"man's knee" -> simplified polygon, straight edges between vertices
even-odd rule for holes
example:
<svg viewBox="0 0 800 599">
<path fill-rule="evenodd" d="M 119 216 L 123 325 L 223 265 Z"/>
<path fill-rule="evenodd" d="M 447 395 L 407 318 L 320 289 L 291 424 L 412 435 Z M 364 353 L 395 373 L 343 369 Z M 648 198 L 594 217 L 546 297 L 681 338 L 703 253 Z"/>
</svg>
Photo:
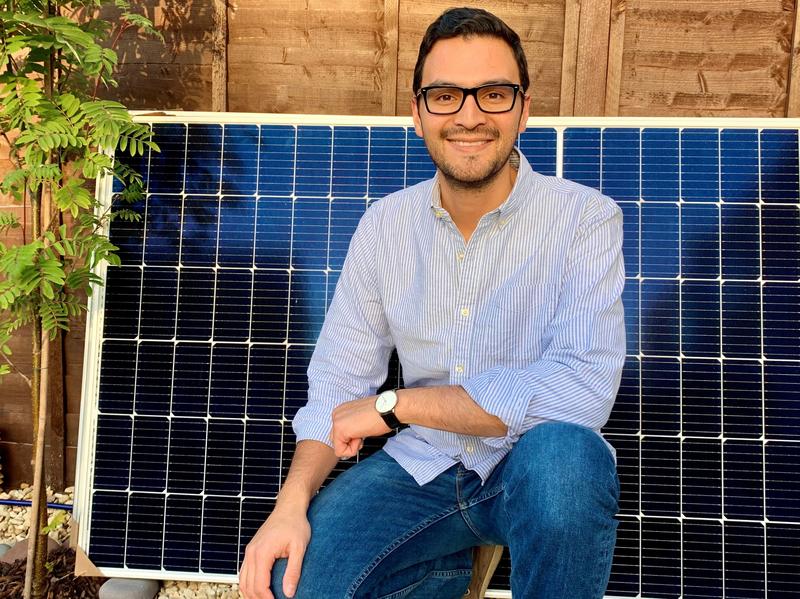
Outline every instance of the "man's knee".
<svg viewBox="0 0 800 599">
<path fill-rule="evenodd" d="M 338 575 L 334 559 L 316 559 L 312 560 L 304 560 L 303 569 L 293 599 L 319 599 L 323 597 L 345 597 L 347 589 L 341 587 L 342 576 Z M 275 599 L 290 599 L 283 593 L 283 581 L 287 565 L 287 559 L 277 559 L 272 569 L 270 587 Z"/>
<path fill-rule="evenodd" d="M 553 422 L 537 425 L 521 437 L 512 449 L 509 458 L 509 465 L 513 468 L 531 469 L 541 471 L 540 475 L 555 475 L 561 478 L 572 475 L 590 474 L 597 470 L 615 474 L 615 466 L 612 454 L 600 435 L 588 428 L 568 423 Z"/>
<path fill-rule="evenodd" d="M 537 525 L 563 528 L 578 524 L 586 519 L 589 513 L 599 511 L 610 516 L 616 513 L 618 486 L 613 456 L 601 437 L 591 429 L 566 423 L 545 423 L 535 427 L 522 436 L 510 453 L 503 475 L 507 499 L 526 505 L 538 520 Z"/>
</svg>

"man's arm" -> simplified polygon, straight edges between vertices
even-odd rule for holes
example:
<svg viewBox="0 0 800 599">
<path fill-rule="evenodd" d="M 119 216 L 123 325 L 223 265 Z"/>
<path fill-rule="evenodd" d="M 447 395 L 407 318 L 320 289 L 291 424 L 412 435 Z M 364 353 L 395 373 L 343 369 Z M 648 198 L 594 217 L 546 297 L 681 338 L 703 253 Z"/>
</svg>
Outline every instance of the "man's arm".
<svg viewBox="0 0 800 599">
<path fill-rule="evenodd" d="M 297 446 L 286 480 L 282 486 L 272 513 L 247 546 L 239 578 L 240 588 L 247 599 L 274 599 L 269 589 L 272 566 L 277 558 L 289 558 L 283 581 L 283 592 L 288 596 L 293 596 L 300 577 L 302 562 L 310 537 L 310 528 L 307 518 L 307 509 L 312 498 L 333 468 L 338 460 L 329 446 L 315 441 L 301 441 Z"/>
<path fill-rule="evenodd" d="M 500 418 L 487 412 L 477 404 L 461 386 L 437 386 L 402 389 L 397 391 L 398 402 L 394 412 L 401 423 L 412 424 L 468 435 L 483 437 L 501 437 L 506 435 L 507 427 Z M 337 457 L 346 458 L 355 456 L 366 437 L 383 435 L 390 430 L 379 415 L 375 407 L 376 396 L 370 396 L 342 404 L 333 411 L 331 440 Z"/>
</svg>

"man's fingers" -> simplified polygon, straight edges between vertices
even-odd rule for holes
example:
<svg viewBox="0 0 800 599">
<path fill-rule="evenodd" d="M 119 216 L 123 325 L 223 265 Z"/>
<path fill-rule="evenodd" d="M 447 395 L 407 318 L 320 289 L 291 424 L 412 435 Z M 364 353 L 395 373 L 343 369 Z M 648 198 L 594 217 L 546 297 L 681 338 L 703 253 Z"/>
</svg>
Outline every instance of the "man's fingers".
<svg viewBox="0 0 800 599">
<path fill-rule="evenodd" d="M 287 562 L 287 566 L 283 578 L 283 593 L 289 597 L 293 597 L 294 595 L 301 575 L 302 563 L 306 547 L 296 546 L 290 550 Z"/>
<path fill-rule="evenodd" d="M 258 599 L 275 599 L 270 589 L 271 573 L 275 560 L 274 554 L 270 553 L 260 568 L 255 568 L 254 586 L 258 590 L 259 594 L 257 596 Z"/>
<path fill-rule="evenodd" d="M 354 438 L 356 439 L 351 439 L 347 445 L 348 451 L 350 457 L 354 457 L 358 452 L 363 444 L 361 438 Z"/>
<path fill-rule="evenodd" d="M 275 559 L 274 555 L 269 554 L 261 561 L 260 556 L 253 559 L 246 559 L 240 575 L 240 580 L 243 584 L 243 589 L 246 599 L 275 599 L 269 588 L 272 567 L 274 563 Z"/>
<path fill-rule="evenodd" d="M 342 458 L 349 457 L 346 455 L 347 449 L 347 443 L 344 441 L 336 437 L 332 438 L 334 452 L 337 457 Z"/>
<path fill-rule="evenodd" d="M 347 459 L 355 456 L 363 444 L 363 439 L 359 438 L 353 438 L 343 439 L 334 432 L 331 434 L 331 438 L 335 455 L 342 459 Z"/>
</svg>

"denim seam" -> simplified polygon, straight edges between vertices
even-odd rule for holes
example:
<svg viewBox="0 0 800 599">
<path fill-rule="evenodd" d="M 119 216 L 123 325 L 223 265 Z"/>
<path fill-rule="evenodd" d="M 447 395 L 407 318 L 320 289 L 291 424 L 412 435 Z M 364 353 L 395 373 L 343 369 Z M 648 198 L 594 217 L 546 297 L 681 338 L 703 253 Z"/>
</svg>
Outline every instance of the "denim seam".
<svg viewBox="0 0 800 599">
<path fill-rule="evenodd" d="M 494 498 L 504 491 L 504 486 L 500 485 L 489 492 L 483 494 L 479 497 L 473 499 L 466 503 L 463 509 L 461 509 L 461 505 L 459 504 L 460 511 L 464 521 L 477 538 L 487 545 L 492 545 L 496 543 L 483 537 L 473 524 L 467 511 L 470 508 L 480 503 Z"/>
<path fill-rule="evenodd" d="M 388 595 L 383 595 L 378 599 L 399 599 L 405 596 L 410 592 L 419 587 L 422 583 L 431 578 L 453 578 L 461 576 L 472 576 L 472 569 L 456 569 L 454 570 L 437 570 L 428 573 L 419 580 L 403 588 Z"/>
<path fill-rule="evenodd" d="M 374 569 L 390 554 L 401 545 L 433 524 L 457 512 L 459 506 L 455 506 L 422 522 L 398 538 L 381 552 L 362 572 L 355 580 L 352 584 L 346 595 L 345 599 L 352 599 L 359 588 Z"/>
<path fill-rule="evenodd" d="M 606 587 L 602 587 L 603 578 L 606 573 L 605 571 L 601 571 L 598 567 L 595 572 L 595 579 L 594 588 L 596 592 L 594 596 L 602 598 L 604 595 L 607 586 Z M 609 554 L 614 548 L 607 543 L 602 554 L 602 563 L 608 563 Z M 613 530 L 616 526 L 606 527 Z"/>
</svg>

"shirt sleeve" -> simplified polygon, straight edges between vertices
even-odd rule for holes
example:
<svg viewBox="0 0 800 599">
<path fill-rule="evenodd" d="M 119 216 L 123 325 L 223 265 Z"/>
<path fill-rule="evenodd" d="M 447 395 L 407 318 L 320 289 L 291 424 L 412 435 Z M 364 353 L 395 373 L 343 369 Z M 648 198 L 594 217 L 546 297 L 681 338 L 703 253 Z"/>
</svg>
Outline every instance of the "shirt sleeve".
<svg viewBox="0 0 800 599">
<path fill-rule="evenodd" d="M 624 316 L 621 295 L 624 284 L 624 264 L 622 252 L 622 212 L 611 199 L 600 195 L 589 200 L 568 256 L 556 311 L 543 337 L 550 340 L 539 359 L 523 369 L 495 367 L 468 379 L 462 386 L 485 411 L 500 418 L 509 428 L 505 437 L 484 437 L 484 442 L 493 447 L 509 448 L 526 432 L 537 424 L 547 421 L 569 422 L 599 431 L 609 417 L 619 385 L 626 352 Z"/>
<path fill-rule="evenodd" d="M 308 369 L 309 390 L 307 403 L 295 416 L 292 424 L 297 440 L 316 440 L 332 446 L 330 435 L 332 424 L 331 415 L 335 407 L 345 402 L 372 394 L 386 380 L 389 357 L 394 346 L 380 296 L 375 267 L 377 236 L 372 214 L 374 210 L 370 208 L 363 216 L 351 240 L 347 256 Z"/>
</svg>

